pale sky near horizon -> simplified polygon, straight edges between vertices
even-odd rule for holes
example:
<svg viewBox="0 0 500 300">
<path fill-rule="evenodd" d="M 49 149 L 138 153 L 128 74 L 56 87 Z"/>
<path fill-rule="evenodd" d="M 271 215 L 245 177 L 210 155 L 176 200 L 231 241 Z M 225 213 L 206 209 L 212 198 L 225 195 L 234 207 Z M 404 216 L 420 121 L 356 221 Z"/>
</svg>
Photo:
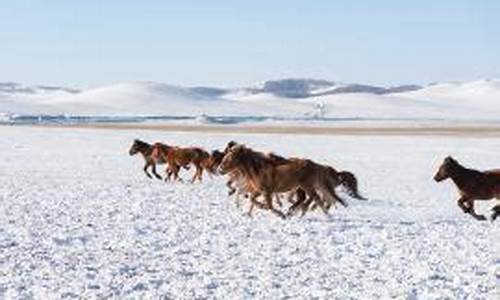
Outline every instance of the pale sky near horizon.
<svg viewBox="0 0 500 300">
<path fill-rule="evenodd" d="M 28 84 L 50 84 L 83 88 L 101 86 L 124 81 L 148 80 L 193 86 L 197 85 L 230 87 L 247 85 L 269 79 L 296 77 L 317 78 L 349 82 L 385 85 L 412 83 L 422 84 L 440 81 L 464 81 L 485 78 L 500 78 L 500 1 L 488 0 L 469 1 L 465 0 L 375 1 L 261 1 L 188 1 L 4 1 L 0 6 L 0 81 L 13 81 Z"/>
</svg>

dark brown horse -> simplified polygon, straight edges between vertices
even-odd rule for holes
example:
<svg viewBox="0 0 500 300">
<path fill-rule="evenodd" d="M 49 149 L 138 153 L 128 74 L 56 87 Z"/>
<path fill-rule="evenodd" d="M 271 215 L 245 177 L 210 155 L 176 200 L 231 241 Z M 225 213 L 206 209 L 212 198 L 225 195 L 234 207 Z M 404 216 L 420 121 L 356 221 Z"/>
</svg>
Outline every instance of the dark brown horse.
<svg viewBox="0 0 500 300">
<path fill-rule="evenodd" d="M 350 197 L 359 200 L 368 200 L 359 194 L 358 183 L 357 179 L 354 174 L 348 171 L 343 171 L 339 172 L 330 166 L 326 166 L 320 165 L 327 169 L 330 177 L 330 180 L 326 183 L 329 190 L 335 197 L 332 198 L 336 200 L 345 207 L 347 207 L 347 202 L 336 194 L 334 189 L 341 185 Z M 317 206 L 317 204 L 313 202 L 311 198 L 307 198 L 303 195 L 297 194 L 298 200 L 292 206 L 287 213 L 290 217 L 300 205 L 302 208 L 302 216 L 309 210 L 314 210 Z M 328 202 L 327 205 L 327 209 L 334 203 Z"/>
<path fill-rule="evenodd" d="M 456 160 L 449 156 L 444 159 L 444 160 L 434 177 L 435 182 L 440 182 L 450 177 L 457 187 L 460 195 L 460 197 L 457 203 L 464 213 L 468 213 L 476 219 L 479 220 L 486 220 L 485 215 L 478 215 L 474 209 L 474 200 L 483 200 L 500 199 L 500 170 L 480 171 L 466 168 L 459 164 Z M 500 205 L 493 207 L 492 222 L 500 213 Z"/>
<path fill-rule="evenodd" d="M 156 178 L 161 180 L 162 178 L 156 171 L 156 164 L 163 164 L 166 162 L 162 158 L 158 157 L 152 157 L 153 147 L 155 146 L 135 138 L 130 149 L 129 150 L 129 154 L 132 156 L 139 153 L 143 156 L 145 163 L 143 169 L 148 178 L 152 178 L 151 174 L 148 171 L 149 168 L 151 168 L 153 174 Z M 155 145 L 162 145 L 165 147 L 169 147 L 160 143 L 155 143 Z"/>
</svg>

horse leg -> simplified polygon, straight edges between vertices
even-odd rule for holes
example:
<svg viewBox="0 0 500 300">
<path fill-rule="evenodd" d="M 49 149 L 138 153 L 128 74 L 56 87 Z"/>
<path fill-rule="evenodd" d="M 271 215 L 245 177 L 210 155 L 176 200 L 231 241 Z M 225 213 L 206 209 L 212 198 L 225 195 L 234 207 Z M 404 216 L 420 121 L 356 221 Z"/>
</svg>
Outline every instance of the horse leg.
<svg viewBox="0 0 500 300">
<path fill-rule="evenodd" d="M 344 207 L 347 207 L 348 205 L 346 201 L 339 196 L 338 195 L 335 190 L 335 186 L 331 183 L 333 182 L 326 182 L 326 188 L 327 192 L 331 198 L 327 205 L 328 210 L 332 204 L 336 201 L 340 202 Z M 334 199 L 333 200 L 333 201 L 330 200 Z"/>
<path fill-rule="evenodd" d="M 256 200 L 256 198 L 260 196 L 262 194 L 259 192 L 254 192 L 256 193 L 252 193 L 250 197 L 250 202 L 251 204 L 248 212 L 247 213 L 248 216 L 252 217 L 252 213 L 255 205 L 259 206 L 259 207 L 263 208 L 264 205 Z"/>
<path fill-rule="evenodd" d="M 165 182 L 170 181 L 172 176 L 172 172 L 171 167 L 170 165 L 167 165 L 165 172 L 166 173 L 166 177 L 164 179 Z"/>
<path fill-rule="evenodd" d="M 495 206 L 492 209 L 493 212 L 491 216 L 491 222 L 495 221 L 495 220 L 499 215 L 500 217 L 500 204 Z"/>
<path fill-rule="evenodd" d="M 306 214 L 309 209 L 309 207 L 313 201 L 314 200 L 310 198 L 309 196 L 305 202 L 304 201 L 301 207 L 302 211 L 301 217 L 302 217 Z"/>
<path fill-rule="evenodd" d="M 299 197 L 299 189 L 294 192 L 290 192 L 287 196 L 287 201 L 291 204 L 293 205 L 296 201 L 296 199 L 294 199 L 294 197 L 296 194 L 298 199 Z"/>
<path fill-rule="evenodd" d="M 480 215 L 475 212 L 474 205 L 474 200 L 470 199 L 469 198 L 468 204 L 469 202 L 470 209 L 469 214 L 477 220 L 482 221 L 488 220 L 487 219 L 484 215 Z"/>
<path fill-rule="evenodd" d="M 151 169 L 152 167 L 152 172 L 157 179 L 162 180 L 162 178 L 156 171 L 156 164 L 153 163 Z"/>
<path fill-rule="evenodd" d="M 147 176 L 148 178 L 152 179 L 152 177 L 150 173 L 149 175 L 148 169 L 150 165 L 149 161 L 148 163 L 147 161 L 143 168 L 144 172 Z"/>
<path fill-rule="evenodd" d="M 182 181 L 178 174 L 179 172 L 179 167 L 175 164 L 171 164 L 173 165 L 169 165 L 168 169 L 167 167 L 168 179 L 170 180 L 172 176 L 173 178 L 172 180 Z"/>
<path fill-rule="evenodd" d="M 199 182 L 202 182 L 203 169 L 200 165 L 198 168 L 199 170 L 198 174 L 198 178 Z"/>
<path fill-rule="evenodd" d="M 191 180 L 191 183 L 194 183 L 195 182 L 197 178 L 199 178 L 200 169 L 199 165 L 195 164 L 195 172 Z"/>
<path fill-rule="evenodd" d="M 179 175 L 180 167 L 176 167 L 175 169 L 174 176 L 175 174 L 175 179 L 180 182 L 182 182 L 183 181 L 181 177 Z"/>
<path fill-rule="evenodd" d="M 171 169 L 169 168 L 167 168 L 166 173 L 167 173 L 167 177 L 165 177 L 165 181 L 170 180 L 171 180 L 173 173 Z"/>
<path fill-rule="evenodd" d="M 457 202 L 457 204 L 461 209 L 464 213 L 470 213 L 471 208 L 465 205 L 465 203 L 470 204 L 469 201 L 469 199 L 467 197 L 463 196 Z"/>
<path fill-rule="evenodd" d="M 229 190 L 228 192 L 228 196 L 230 196 L 234 194 L 237 190 L 237 189 L 232 186 L 233 182 L 230 178 L 226 183 L 226 187 L 227 186 Z"/>
<path fill-rule="evenodd" d="M 329 208 L 330 207 L 328 203 L 326 205 L 325 202 L 318 194 L 314 189 L 308 189 L 310 190 L 306 190 L 306 192 L 312 200 L 314 200 L 316 205 L 317 204 L 320 207 L 325 214 L 328 214 Z"/>
<path fill-rule="evenodd" d="M 275 194 L 275 198 L 276 202 L 280 208 L 281 207 L 283 206 L 280 196 L 277 194 Z"/>
<path fill-rule="evenodd" d="M 289 217 L 293 215 L 296 210 L 299 206 L 303 205 L 304 201 L 306 201 L 306 195 L 304 191 L 300 189 L 296 190 L 297 198 L 296 200 L 289 209 L 287 213 L 288 218 Z M 291 197 L 289 195 L 289 202 Z M 292 196 L 294 195 L 292 194 L 291 194 Z"/>
<path fill-rule="evenodd" d="M 272 194 L 269 192 L 265 192 L 265 194 L 264 194 L 267 206 L 268 210 L 269 209 L 275 214 L 283 219 L 285 219 L 285 215 L 279 210 L 274 208 L 272 202 Z"/>
</svg>

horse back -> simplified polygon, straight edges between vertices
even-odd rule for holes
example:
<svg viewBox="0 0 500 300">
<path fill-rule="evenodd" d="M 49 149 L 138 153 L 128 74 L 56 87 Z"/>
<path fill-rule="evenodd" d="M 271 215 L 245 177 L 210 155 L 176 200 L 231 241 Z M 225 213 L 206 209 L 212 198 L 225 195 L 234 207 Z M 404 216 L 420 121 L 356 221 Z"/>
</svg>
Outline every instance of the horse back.
<svg viewBox="0 0 500 300">
<path fill-rule="evenodd" d="M 491 176 L 500 178 L 500 169 L 494 169 L 486 171 L 484 173 Z"/>
</svg>

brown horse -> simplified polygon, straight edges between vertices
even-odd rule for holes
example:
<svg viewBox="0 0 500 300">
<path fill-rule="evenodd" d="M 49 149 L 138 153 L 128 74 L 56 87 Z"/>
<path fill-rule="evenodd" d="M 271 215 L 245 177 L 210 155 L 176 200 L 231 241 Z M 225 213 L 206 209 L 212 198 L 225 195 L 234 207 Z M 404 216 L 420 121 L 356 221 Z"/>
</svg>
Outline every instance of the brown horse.
<svg viewBox="0 0 500 300">
<path fill-rule="evenodd" d="M 457 203 L 464 213 L 468 213 L 476 219 L 479 220 L 486 220 L 486 216 L 476 214 L 474 207 L 474 200 L 483 200 L 500 199 L 500 170 L 480 171 L 463 167 L 454 159 L 448 155 L 444 160 L 434 177 L 435 182 L 440 182 L 446 179 L 451 178 L 459 190 L 460 197 Z M 500 205 L 498 205 L 493 208 L 492 222 L 500 213 Z"/>
<path fill-rule="evenodd" d="M 283 213 L 273 207 L 272 200 L 273 194 L 295 191 L 299 188 L 303 190 L 310 199 L 314 199 L 326 214 L 327 210 L 324 199 L 328 201 L 335 201 L 340 199 L 331 188 L 330 179 L 330 172 L 325 168 L 309 160 L 297 159 L 283 159 L 281 164 L 277 164 L 269 157 L 259 152 L 256 152 L 242 145 L 232 146 L 225 156 L 220 167 L 222 174 L 230 172 L 236 169 L 241 172 L 243 176 L 252 189 L 250 201 L 259 207 L 263 205 L 255 200 L 262 194 L 267 202 L 264 208 L 269 209 L 279 216 L 284 217 Z M 318 196 L 317 189 L 323 195 L 323 199 Z"/>
<path fill-rule="evenodd" d="M 167 149 L 159 147 L 153 149 L 152 156 L 160 158 L 167 162 L 168 165 L 167 170 L 167 175 L 166 180 L 170 180 L 173 174 L 174 180 L 181 180 L 179 173 L 181 167 L 188 169 L 190 164 L 194 164 L 196 170 L 190 182 L 195 182 L 197 178 L 201 183 L 202 179 L 203 168 L 203 162 L 210 160 L 210 154 L 201 148 L 195 147 L 182 148 L 180 147 L 171 147 Z M 212 163 L 206 163 L 206 166 L 211 168 Z"/>
<path fill-rule="evenodd" d="M 156 171 L 156 164 L 163 164 L 166 162 L 160 157 L 153 157 L 152 154 L 154 146 L 138 139 L 135 139 L 130 149 L 129 150 L 129 154 L 132 156 L 139 153 L 143 156 L 145 163 L 143 169 L 148 178 L 152 178 L 151 174 L 147 171 L 150 167 L 154 176 L 158 179 L 162 180 L 162 178 Z M 167 147 L 169 146 L 159 143 L 155 143 L 155 145 L 160 145 L 157 147 Z"/>
<path fill-rule="evenodd" d="M 210 153 L 209 157 L 202 161 L 201 164 L 202 168 L 211 174 L 216 174 L 219 166 L 224 156 L 224 153 L 218 150 L 215 150 Z"/>
<path fill-rule="evenodd" d="M 348 171 L 344 171 L 338 172 L 333 167 L 329 166 L 323 166 L 327 168 L 332 180 L 328 182 L 330 190 L 335 190 L 338 186 L 342 186 L 349 196 L 353 198 L 358 200 L 362 200 L 366 201 L 367 199 L 359 194 L 358 183 L 357 179 L 354 174 Z M 297 207 L 302 205 L 302 216 L 309 210 L 313 210 L 317 207 L 317 203 L 312 203 L 312 199 L 305 199 L 303 196 L 299 198 L 299 202 L 295 204 L 288 210 L 288 215 L 292 215 Z M 336 196 L 338 201 L 345 207 L 347 207 L 347 202 L 340 197 Z M 328 203 L 328 209 L 332 203 Z M 302 204 L 300 201 L 304 201 Z"/>
<path fill-rule="evenodd" d="M 255 193 L 257 192 L 246 180 L 242 172 L 237 169 L 235 169 L 226 174 L 229 178 L 226 184 L 229 190 L 228 195 L 230 196 L 238 192 L 236 196 L 236 203 L 239 207 L 239 196 L 243 194 L 245 198 L 249 198 L 249 194 Z M 293 192 L 289 192 L 287 196 L 287 200 L 292 204 L 306 197 L 304 192 L 300 188 Z M 278 155 L 271 153 L 265 154 L 260 152 L 256 152 L 263 156 L 268 158 L 273 164 L 278 165 L 289 161 L 287 159 Z M 227 142 L 227 144 L 223 152 L 222 159 L 234 146 L 242 145 L 234 141 Z M 282 206 L 281 200 L 279 194 L 275 194 L 275 199 L 279 206 Z M 252 201 L 249 210 L 247 214 L 251 216 L 255 205 Z M 294 199 L 295 196 L 298 199 Z"/>
</svg>

